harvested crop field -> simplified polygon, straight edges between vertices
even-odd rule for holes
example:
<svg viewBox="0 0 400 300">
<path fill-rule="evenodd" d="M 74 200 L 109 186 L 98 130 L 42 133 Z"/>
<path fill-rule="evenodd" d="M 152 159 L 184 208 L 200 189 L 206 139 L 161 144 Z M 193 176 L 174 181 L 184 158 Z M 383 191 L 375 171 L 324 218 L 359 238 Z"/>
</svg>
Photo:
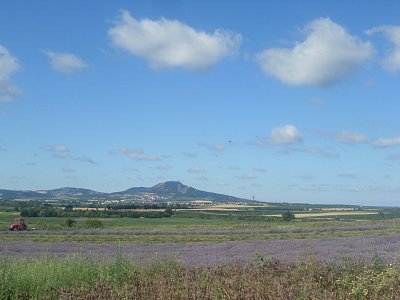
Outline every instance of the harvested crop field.
<svg viewBox="0 0 400 300">
<path fill-rule="evenodd" d="M 212 266 L 239 261 L 244 262 L 252 261 L 255 257 L 276 258 L 286 261 L 300 261 L 306 258 L 312 258 L 325 262 L 340 262 L 345 258 L 351 260 L 370 260 L 378 255 L 385 261 L 393 261 L 397 258 L 400 247 L 400 234 L 392 234 L 388 235 L 368 235 L 339 238 L 301 239 L 275 240 L 252 240 L 215 243 L 154 243 L 132 244 L 102 243 L 40 243 L 16 241 L 0 242 L 0 255 L 16 258 L 29 257 L 39 257 L 47 255 L 61 257 L 66 257 L 78 254 L 88 258 L 113 259 L 116 255 L 119 246 L 124 256 L 137 263 L 145 265 L 154 261 L 160 261 L 170 258 L 178 259 L 186 266 Z"/>
</svg>

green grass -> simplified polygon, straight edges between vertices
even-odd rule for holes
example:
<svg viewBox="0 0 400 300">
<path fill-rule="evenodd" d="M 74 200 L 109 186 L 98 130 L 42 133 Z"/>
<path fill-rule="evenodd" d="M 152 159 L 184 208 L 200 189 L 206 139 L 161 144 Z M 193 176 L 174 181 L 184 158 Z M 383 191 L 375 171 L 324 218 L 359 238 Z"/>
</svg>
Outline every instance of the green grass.
<svg viewBox="0 0 400 300">
<path fill-rule="evenodd" d="M 370 262 L 357 262 L 326 265 L 309 259 L 299 263 L 287 263 L 271 259 L 262 259 L 256 256 L 252 263 L 244 264 L 230 264 L 214 267 L 186 267 L 175 260 L 171 260 L 146 266 L 139 266 L 124 258 L 118 249 L 115 261 L 86 260 L 79 256 L 62 259 L 47 257 L 36 259 L 9 260 L 0 256 L 0 299 L 248 299 L 260 299 L 268 295 L 269 299 L 400 299 L 400 269 L 398 265 L 384 264 L 377 258 Z"/>
</svg>

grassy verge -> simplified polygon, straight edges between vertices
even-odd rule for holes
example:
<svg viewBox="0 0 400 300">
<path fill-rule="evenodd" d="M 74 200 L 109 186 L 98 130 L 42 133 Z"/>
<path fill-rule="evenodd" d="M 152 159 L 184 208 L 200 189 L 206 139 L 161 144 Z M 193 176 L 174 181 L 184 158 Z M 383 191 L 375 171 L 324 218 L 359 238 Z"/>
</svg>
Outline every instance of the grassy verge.
<svg viewBox="0 0 400 300">
<path fill-rule="evenodd" d="M 329 265 L 310 260 L 297 264 L 278 261 L 255 256 L 253 262 L 248 264 L 231 264 L 211 268 L 203 267 L 192 268 L 183 266 L 179 262 L 172 260 L 143 267 L 135 265 L 117 253 L 115 261 L 106 261 L 86 260 L 77 256 L 63 260 L 50 257 L 33 260 L 8 260 L 0 257 L 0 299 L 7 299 L 206 299 L 398 299 L 400 295 L 400 268 L 396 265 L 381 263 L 378 257 L 372 262 L 345 263 Z"/>
</svg>

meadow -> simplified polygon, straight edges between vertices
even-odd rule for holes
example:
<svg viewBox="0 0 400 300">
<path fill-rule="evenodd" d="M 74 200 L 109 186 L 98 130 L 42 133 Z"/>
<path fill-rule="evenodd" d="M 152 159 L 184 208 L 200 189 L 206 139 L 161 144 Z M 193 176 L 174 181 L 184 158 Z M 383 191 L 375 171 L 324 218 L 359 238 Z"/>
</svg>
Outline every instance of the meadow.
<svg viewBox="0 0 400 300">
<path fill-rule="evenodd" d="M 28 217 L 27 221 L 32 231 L 11 232 L 6 229 L 19 214 L 11 209 L 2 209 L 0 216 L 0 299 L 213 299 L 394 299 L 400 297 L 400 266 L 398 261 L 400 246 L 400 222 L 398 209 L 386 209 L 335 207 L 291 208 L 296 218 L 285 222 L 280 215 L 288 207 L 254 207 L 229 205 L 193 210 L 178 210 L 169 218 L 77 218 L 68 226 L 69 217 Z M 93 227 L 93 219 L 101 227 Z"/>
</svg>

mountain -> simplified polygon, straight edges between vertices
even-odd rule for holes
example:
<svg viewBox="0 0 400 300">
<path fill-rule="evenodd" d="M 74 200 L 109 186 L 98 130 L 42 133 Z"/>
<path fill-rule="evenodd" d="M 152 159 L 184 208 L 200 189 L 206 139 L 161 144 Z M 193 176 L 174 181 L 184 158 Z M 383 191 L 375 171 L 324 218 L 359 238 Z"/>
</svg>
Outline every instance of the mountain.
<svg viewBox="0 0 400 300">
<path fill-rule="evenodd" d="M 106 200 L 157 201 L 181 201 L 206 200 L 216 202 L 243 202 L 248 200 L 226 195 L 199 190 L 185 185 L 177 181 L 169 181 L 157 184 L 151 187 L 133 187 L 121 192 L 108 193 L 104 193 L 82 188 L 66 187 L 51 190 L 33 191 L 26 191 L 0 190 L 0 200 L 15 200 L 19 199 L 40 200 L 76 200 L 80 201 L 91 200 Z"/>
<path fill-rule="evenodd" d="M 122 192 L 112 193 L 111 195 L 115 197 L 122 197 L 137 196 L 147 194 L 153 194 L 161 199 L 165 200 L 174 201 L 178 201 L 205 200 L 217 202 L 242 202 L 247 200 L 236 197 L 215 193 L 198 190 L 192 187 L 184 185 L 178 181 L 168 181 L 166 182 L 157 184 L 153 186 L 148 188 L 144 187 L 137 187 L 131 188 Z"/>
</svg>

